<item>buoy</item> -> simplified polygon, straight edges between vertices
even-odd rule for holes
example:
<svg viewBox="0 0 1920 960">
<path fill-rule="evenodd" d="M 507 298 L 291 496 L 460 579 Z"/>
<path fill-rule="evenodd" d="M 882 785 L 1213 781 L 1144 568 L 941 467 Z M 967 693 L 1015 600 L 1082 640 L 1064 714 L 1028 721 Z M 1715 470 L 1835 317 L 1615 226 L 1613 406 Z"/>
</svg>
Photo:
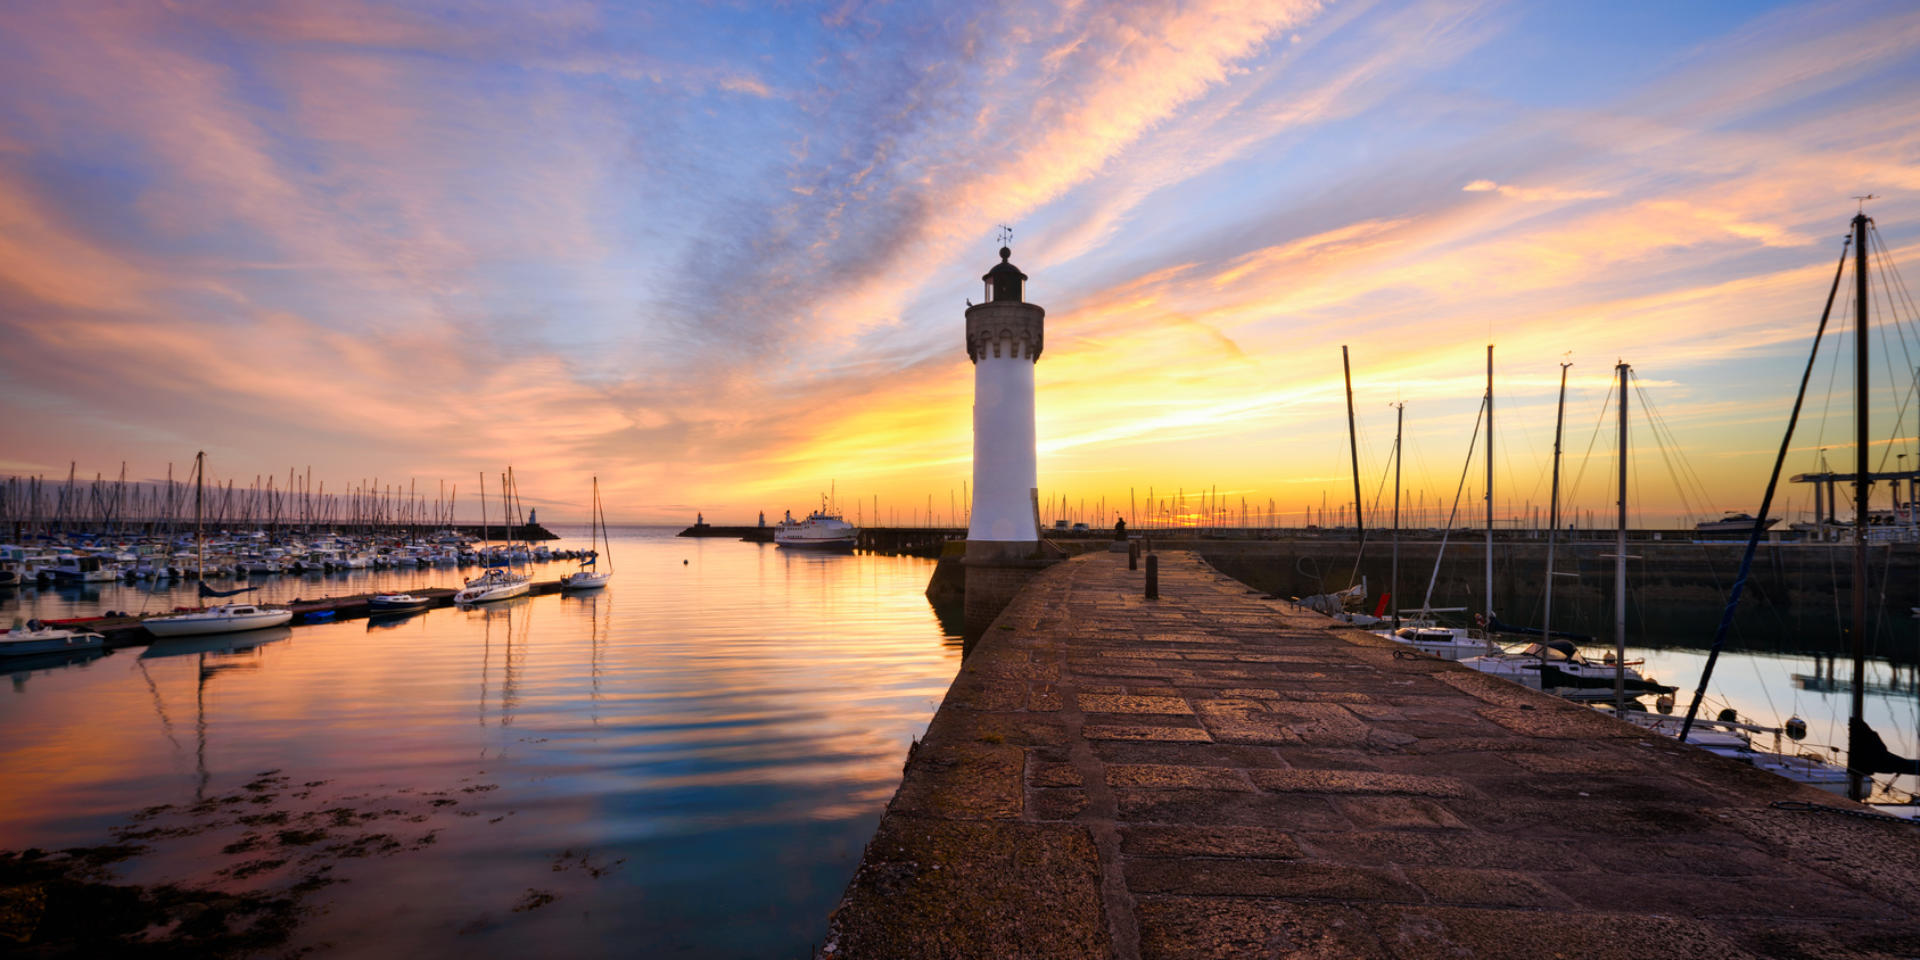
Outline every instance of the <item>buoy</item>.
<svg viewBox="0 0 1920 960">
<path fill-rule="evenodd" d="M 1795 715 L 1785 722 L 1785 731 L 1788 737 L 1796 742 L 1804 739 L 1807 734 L 1807 726 L 1805 720 Z"/>
<path fill-rule="evenodd" d="M 1738 722 L 1738 716 L 1736 712 L 1733 708 L 1724 708 L 1717 714 L 1717 720 L 1723 722 Z"/>
<path fill-rule="evenodd" d="M 689 561 L 685 559 L 683 559 L 683 565 L 688 565 Z"/>
</svg>

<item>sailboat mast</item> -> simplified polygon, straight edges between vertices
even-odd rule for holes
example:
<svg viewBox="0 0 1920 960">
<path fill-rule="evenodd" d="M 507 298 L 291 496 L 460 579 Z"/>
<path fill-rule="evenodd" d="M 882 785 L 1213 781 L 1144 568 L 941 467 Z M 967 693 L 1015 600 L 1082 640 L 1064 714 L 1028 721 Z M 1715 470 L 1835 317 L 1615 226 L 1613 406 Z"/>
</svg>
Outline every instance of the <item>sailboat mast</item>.
<svg viewBox="0 0 1920 960">
<path fill-rule="evenodd" d="M 1618 426 L 1618 518 L 1616 532 L 1615 575 L 1615 620 L 1616 660 L 1614 697 L 1616 716 L 1624 715 L 1625 689 L 1624 677 L 1625 665 L 1626 612 L 1628 432 L 1628 379 L 1630 367 L 1624 361 L 1616 365 L 1619 379 Z"/>
<path fill-rule="evenodd" d="M 1852 614 L 1851 647 L 1853 670 L 1849 732 L 1849 797 L 1857 801 L 1866 799 L 1865 778 L 1851 766 L 1856 744 L 1854 732 L 1864 723 L 1864 688 L 1866 639 L 1867 549 L 1870 483 L 1869 470 L 1869 345 L 1867 228 L 1872 221 L 1861 211 L 1852 221 L 1855 251 L 1856 309 L 1856 352 L 1855 409 L 1856 423 L 1856 512 L 1852 564 Z"/>
<path fill-rule="evenodd" d="M 1486 508 L 1485 553 L 1485 629 L 1491 631 L 1495 618 L 1493 598 L 1494 580 L 1494 461 L 1494 368 L 1493 364 L 1494 344 L 1489 344 L 1487 350 L 1487 372 L 1486 411 L 1487 419 L 1485 504 Z"/>
<path fill-rule="evenodd" d="M 1349 434 L 1356 526 L 1360 545 L 1359 550 L 1364 551 L 1365 530 L 1362 507 L 1361 483 L 1357 455 L 1357 438 L 1351 381 L 1350 365 L 1347 345 L 1342 345 L 1342 352 Z M 1354 582 L 1358 582 L 1360 557 L 1357 551 L 1354 578 Z"/>
<path fill-rule="evenodd" d="M 1564 408 L 1567 374 L 1570 363 L 1561 363 L 1562 374 L 1556 415 L 1549 511 L 1549 522 L 1546 571 L 1542 621 L 1542 642 L 1547 643 L 1551 638 L 1551 618 L 1555 561 L 1555 548 L 1559 523 L 1559 489 L 1564 417 Z"/>
<path fill-rule="evenodd" d="M 1400 529 L 1402 437 L 1403 433 L 1404 403 L 1396 403 L 1396 432 L 1394 446 L 1394 480 L 1395 492 L 1393 512 L 1392 555 L 1390 570 L 1389 593 L 1393 607 L 1393 624 L 1396 630 L 1400 627 L 1400 598 L 1398 588 L 1398 568 Z"/>
<path fill-rule="evenodd" d="M 196 579 L 204 582 L 204 544 L 203 519 L 204 451 L 196 453 L 196 494 L 195 498 L 197 561 Z"/>
</svg>

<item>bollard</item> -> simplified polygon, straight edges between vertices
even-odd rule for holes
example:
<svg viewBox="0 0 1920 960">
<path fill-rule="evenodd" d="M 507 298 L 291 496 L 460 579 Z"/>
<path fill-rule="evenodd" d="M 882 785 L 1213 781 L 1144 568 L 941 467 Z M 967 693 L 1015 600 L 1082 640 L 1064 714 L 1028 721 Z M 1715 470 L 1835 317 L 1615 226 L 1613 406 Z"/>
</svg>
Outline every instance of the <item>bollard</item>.
<svg viewBox="0 0 1920 960">
<path fill-rule="evenodd" d="M 1145 600 L 1155 600 L 1159 599 L 1158 582 L 1158 557 L 1154 554 L 1149 554 L 1146 559 L 1145 586 Z"/>
<path fill-rule="evenodd" d="M 1128 545 L 1129 571 L 1137 570 L 1140 554 L 1139 543 L 1133 542 Z"/>
</svg>

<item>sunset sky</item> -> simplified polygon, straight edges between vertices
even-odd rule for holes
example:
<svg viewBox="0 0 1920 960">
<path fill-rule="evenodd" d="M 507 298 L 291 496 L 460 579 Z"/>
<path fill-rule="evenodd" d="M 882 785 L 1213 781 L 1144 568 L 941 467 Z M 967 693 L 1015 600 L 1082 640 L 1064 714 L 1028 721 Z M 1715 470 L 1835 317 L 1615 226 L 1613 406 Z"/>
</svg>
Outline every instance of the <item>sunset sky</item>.
<svg viewBox="0 0 1920 960">
<path fill-rule="evenodd" d="M 757 510 L 803 512 L 833 485 L 849 518 L 946 511 L 969 476 L 971 377 L 961 319 L 1006 225 L 1049 329 L 1037 373 L 1041 495 L 1113 504 L 1211 487 L 1289 522 L 1351 498 L 1339 348 L 1350 345 L 1368 499 L 1386 467 L 1396 401 L 1406 402 L 1406 487 L 1429 501 L 1457 484 L 1484 384 L 1486 344 L 1496 343 L 1499 511 L 1544 503 L 1559 362 L 1571 359 L 1566 466 L 1581 508 L 1606 509 L 1612 426 L 1597 426 L 1615 360 L 1632 362 L 1686 466 L 1635 419 L 1636 507 L 1650 525 L 1756 505 L 1850 217 L 1864 192 L 1894 260 L 1920 281 L 1920 5 L 1890 3 L 1042 2 L 960 4 L 176 3 L 8 3 L 0 8 L 0 474 L 161 476 L 206 449 L 212 475 L 247 482 L 296 467 L 329 482 L 460 482 L 512 465 L 544 517 L 575 518 L 597 473 L 614 521 L 750 521 Z M 1850 464 L 1849 377 L 1823 361 L 1790 471 L 1809 470 L 1820 446 Z M 1876 361 L 1875 436 L 1913 450 L 1912 370 L 1903 324 Z M 1667 465 L 1698 475 L 1682 499 Z"/>
</svg>

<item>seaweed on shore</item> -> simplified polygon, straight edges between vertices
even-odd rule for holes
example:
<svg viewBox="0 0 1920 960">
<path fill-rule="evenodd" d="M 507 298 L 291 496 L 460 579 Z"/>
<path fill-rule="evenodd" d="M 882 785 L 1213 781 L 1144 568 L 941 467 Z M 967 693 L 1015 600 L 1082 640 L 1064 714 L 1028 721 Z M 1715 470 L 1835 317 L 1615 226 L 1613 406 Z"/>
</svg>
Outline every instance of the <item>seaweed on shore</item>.
<svg viewBox="0 0 1920 960">
<path fill-rule="evenodd" d="M 225 957 L 245 955 L 283 944 L 297 922 L 298 906 L 295 896 L 260 893 L 236 893 L 172 885 L 141 886 L 114 882 L 105 867 L 143 852 L 143 846 L 118 845 L 47 852 L 36 849 L 0 853 L 0 942 L 10 954 L 50 958 L 112 956 L 139 957 Z"/>
</svg>

